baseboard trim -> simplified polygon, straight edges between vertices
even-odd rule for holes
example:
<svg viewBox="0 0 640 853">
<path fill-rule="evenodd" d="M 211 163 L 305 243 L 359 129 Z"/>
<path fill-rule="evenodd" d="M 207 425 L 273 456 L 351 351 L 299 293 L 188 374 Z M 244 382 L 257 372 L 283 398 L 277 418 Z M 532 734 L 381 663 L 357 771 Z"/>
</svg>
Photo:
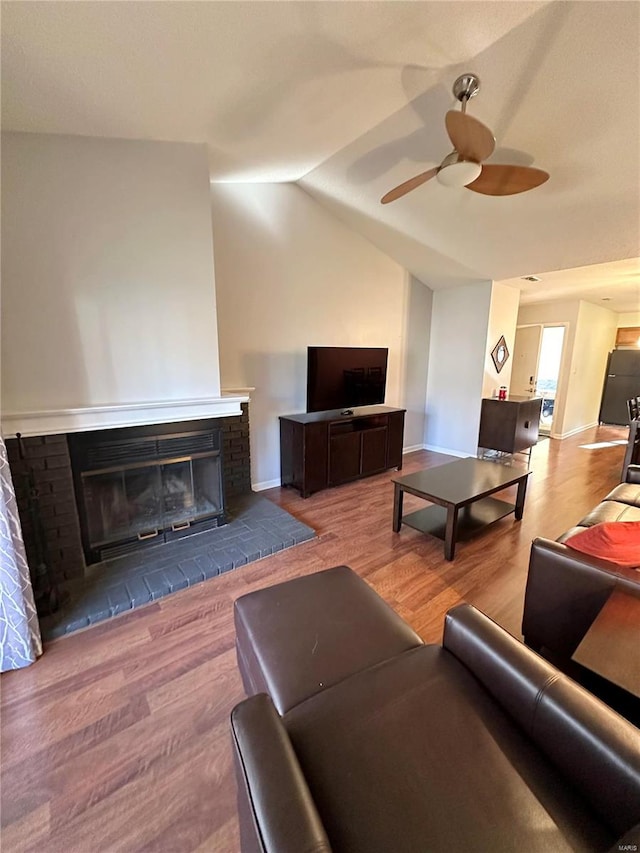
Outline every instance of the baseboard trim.
<svg viewBox="0 0 640 853">
<path fill-rule="evenodd" d="M 427 444 L 424 445 L 424 449 L 443 454 L 457 457 L 462 458 L 467 458 L 476 455 L 470 453 L 443 447 Z"/>
<path fill-rule="evenodd" d="M 403 452 L 402 450 L 403 455 L 410 453 L 415 452 L 426 449 L 426 446 L 423 444 L 417 444 L 415 445 L 403 447 Z"/>
<path fill-rule="evenodd" d="M 261 491 L 281 486 L 281 478 L 276 478 L 276 479 L 265 481 L 258 483 L 252 483 L 252 491 Z"/>
<path fill-rule="evenodd" d="M 558 439 L 563 439 L 575 435 L 592 428 L 598 426 L 598 422 L 593 422 L 576 428 L 570 431 L 559 434 L 552 433 L 549 438 Z"/>
</svg>

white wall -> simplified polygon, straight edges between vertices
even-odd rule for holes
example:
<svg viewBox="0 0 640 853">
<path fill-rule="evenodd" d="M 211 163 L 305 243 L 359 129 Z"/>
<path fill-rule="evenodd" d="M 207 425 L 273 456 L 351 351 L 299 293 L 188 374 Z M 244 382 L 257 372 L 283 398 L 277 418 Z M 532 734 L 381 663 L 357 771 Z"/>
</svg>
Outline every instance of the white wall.
<svg viewBox="0 0 640 853">
<path fill-rule="evenodd" d="M 619 328 L 640 327 L 640 311 L 636 312 L 631 312 L 621 313 L 617 315 L 617 325 Z"/>
<path fill-rule="evenodd" d="M 404 443 L 405 449 L 418 449 L 424 447 L 425 411 L 425 402 L 429 363 L 429 340 L 431 324 L 433 292 L 414 277 L 410 276 L 408 286 L 403 288 L 405 292 L 403 344 L 400 351 L 401 363 L 401 393 L 402 405 L 406 407 Z"/>
<path fill-rule="evenodd" d="M 255 387 L 251 401 L 252 476 L 254 487 L 260 488 L 279 483 L 279 432 L 278 415 L 306 411 L 306 349 L 307 345 L 384 346 L 389 348 L 386 404 L 407 407 L 405 446 L 422 446 L 429 333 L 431 292 L 362 237 L 352 232 L 295 184 L 212 184 L 213 227 L 219 323 L 221 376 L 223 387 Z"/>
<path fill-rule="evenodd" d="M 537 303 L 520 307 L 518 325 L 537 323 L 551 325 L 566 324 L 565 338 L 554 415 L 552 437 L 561 438 L 578 432 L 597 423 L 606 366 L 607 355 L 614 346 L 617 316 L 613 311 L 575 299 L 574 301 Z"/>
<path fill-rule="evenodd" d="M 617 318 L 615 312 L 581 300 L 579 307 L 578 321 L 571 365 L 571 375 L 567 405 L 569 416 L 564 426 L 567 432 L 577 431 L 585 425 L 597 424 L 600 408 L 608 355 L 615 345 Z"/>
<path fill-rule="evenodd" d="M 9 133 L 2 138 L 2 403 L 4 412 L 53 410 L 123 403 L 214 397 L 220 393 L 208 164 L 204 145 Z"/>
<path fill-rule="evenodd" d="M 517 321 L 520 297 L 520 291 L 516 288 L 493 282 L 491 290 L 491 297 L 488 324 L 482 393 L 482 397 L 491 397 L 498 388 L 503 385 L 509 390 L 511 378 Z M 509 357 L 499 374 L 496 369 L 491 354 L 501 336 L 504 336 L 509 354 Z"/>
<path fill-rule="evenodd" d="M 433 296 L 432 317 L 426 404 L 425 445 L 430 449 L 462 455 L 476 455 L 480 413 L 488 338 L 488 331 L 492 291 L 492 282 L 479 282 L 475 284 L 435 291 Z"/>
</svg>

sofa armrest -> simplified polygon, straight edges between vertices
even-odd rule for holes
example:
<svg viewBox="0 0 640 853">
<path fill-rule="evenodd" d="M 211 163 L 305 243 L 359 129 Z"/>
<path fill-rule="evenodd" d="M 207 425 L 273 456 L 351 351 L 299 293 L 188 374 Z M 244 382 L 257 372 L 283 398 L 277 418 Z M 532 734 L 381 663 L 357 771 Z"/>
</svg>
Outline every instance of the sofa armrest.
<svg viewBox="0 0 640 853">
<path fill-rule="evenodd" d="M 236 705 L 231 714 L 231 725 L 238 790 L 238 806 L 240 825 L 242 853 L 330 853 L 331 848 L 287 733 L 271 700 L 266 694 L 258 694 Z"/>
<path fill-rule="evenodd" d="M 546 756 L 581 793 L 616 834 L 623 835 L 640 821 L 640 740 L 637 729 L 479 611 L 469 605 L 459 605 L 446 613 L 443 646 L 465 665 Z"/>
<path fill-rule="evenodd" d="M 626 483 L 636 484 L 640 484 L 640 465 L 636 464 L 629 464 L 626 470 L 625 479 Z"/>
<path fill-rule="evenodd" d="M 640 589 L 640 572 L 615 566 L 609 562 L 583 554 L 562 543 L 537 537 L 532 543 L 524 605 L 522 629 L 526 643 L 537 650 L 544 646 L 552 651 L 568 657 L 572 655 L 604 604 L 615 585 L 636 589 Z"/>
<path fill-rule="evenodd" d="M 622 837 L 618 839 L 611 849 L 607 853 L 620 853 L 620 851 L 640 851 L 640 823 L 634 827 Z"/>
</svg>

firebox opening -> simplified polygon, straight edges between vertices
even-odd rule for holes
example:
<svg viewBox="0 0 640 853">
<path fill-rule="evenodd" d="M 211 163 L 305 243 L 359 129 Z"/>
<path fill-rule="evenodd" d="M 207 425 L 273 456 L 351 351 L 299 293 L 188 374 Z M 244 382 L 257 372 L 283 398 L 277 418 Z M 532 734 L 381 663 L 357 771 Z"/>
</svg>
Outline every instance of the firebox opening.
<svg viewBox="0 0 640 853">
<path fill-rule="evenodd" d="M 126 553 L 216 527 L 224 523 L 224 511 L 220 427 L 200 421 L 169 425 L 159 425 L 100 431 L 68 436 L 85 557 L 88 565 Z"/>
</svg>

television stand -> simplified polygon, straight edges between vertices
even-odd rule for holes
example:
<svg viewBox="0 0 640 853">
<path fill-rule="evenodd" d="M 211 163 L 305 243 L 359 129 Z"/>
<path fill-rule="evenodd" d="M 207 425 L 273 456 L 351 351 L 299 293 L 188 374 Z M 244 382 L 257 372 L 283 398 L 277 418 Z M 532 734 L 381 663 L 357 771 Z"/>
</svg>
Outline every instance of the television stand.
<svg viewBox="0 0 640 853">
<path fill-rule="evenodd" d="M 352 481 L 392 468 L 402 469 L 402 456 L 405 409 L 376 405 L 355 408 L 347 415 L 345 410 L 336 410 L 280 416 L 281 485 L 297 488 L 303 498 L 323 489 Z"/>
</svg>

